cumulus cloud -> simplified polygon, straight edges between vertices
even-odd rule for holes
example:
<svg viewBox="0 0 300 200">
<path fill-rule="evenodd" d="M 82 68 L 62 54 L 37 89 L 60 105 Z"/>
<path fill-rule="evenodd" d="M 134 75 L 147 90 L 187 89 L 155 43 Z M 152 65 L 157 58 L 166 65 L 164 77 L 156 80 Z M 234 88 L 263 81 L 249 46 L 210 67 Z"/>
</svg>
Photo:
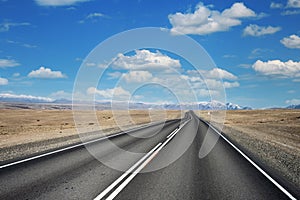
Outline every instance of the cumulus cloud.
<svg viewBox="0 0 300 200">
<path fill-rule="evenodd" d="M 190 70 L 187 72 L 191 75 L 197 75 L 195 76 L 201 75 L 206 78 L 215 79 L 220 79 L 233 80 L 237 80 L 237 77 L 231 73 L 223 69 L 219 68 L 214 68 L 210 70 L 203 70 L 198 72 L 194 70 Z M 198 78 L 200 78 L 199 76 Z"/>
<path fill-rule="evenodd" d="M 263 26 L 259 26 L 254 24 L 250 24 L 250 25 L 246 27 L 243 31 L 243 35 L 246 36 L 252 36 L 257 37 L 265 35 L 273 34 L 281 30 L 281 27 L 277 27 L 267 26 L 268 27 Z"/>
<path fill-rule="evenodd" d="M 270 7 L 270 8 L 275 9 L 279 9 L 284 7 L 284 5 L 280 3 L 271 2 Z"/>
<path fill-rule="evenodd" d="M 218 78 L 230 80 L 236 80 L 237 78 L 236 76 L 229 72 L 225 70 L 219 68 L 215 68 L 213 69 L 208 71 L 205 76 L 209 78 Z"/>
<path fill-rule="evenodd" d="M 215 32 L 226 31 L 230 29 L 231 27 L 240 25 L 242 23 L 241 19 L 251 17 L 257 17 L 256 13 L 252 10 L 248 8 L 242 3 L 234 3 L 231 8 L 225 9 L 222 13 L 216 10 L 212 10 L 207 6 L 206 6 L 201 3 L 196 6 L 194 13 L 182 13 L 178 12 L 174 14 L 170 14 L 168 17 L 170 22 L 172 26 L 171 32 L 175 34 L 179 34 L 181 33 L 186 34 L 190 34 L 203 35 L 210 34 Z"/>
<path fill-rule="evenodd" d="M 13 67 L 19 66 L 21 64 L 16 61 L 12 59 L 0 59 L 0 68 Z"/>
<path fill-rule="evenodd" d="M 114 68 L 130 70 L 160 70 L 174 68 L 180 68 L 181 66 L 180 61 L 172 58 L 166 55 L 165 55 L 158 51 L 154 52 L 154 53 L 148 50 L 135 50 L 135 55 L 131 56 L 127 56 L 122 54 L 119 54 L 114 62 L 113 61 Z"/>
<path fill-rule="evenodd" d="M 34 70 L 29 73 L 28 76 L 28 77 L 33 78 L 46 78 L 50 79 L 61 78 L 65 78 L 66 76 L 59 71 L 52 71 L 52 69 L 43 67 L 41 67 L 37 70 Z"/>
<path fill-rule="evenodd" d="M 53 99 L 45 97 L 36 96 L 20 94 L 20 95 L 8 93 L 0 93 L 0 98 L 5 99 L 15 99 L 26 100 L 37 101 L 50 102 L 54 101 Z"/>
<path fill-rule="evenodd" d="M 180 77 L 183 79 L 189 81 L 193 88 L 197 90 L 202 90 L 201 94 L 205 94 L 203 92 L 207 87 L 216 92 L 217 91 L 224 88 L 228 88 L 226 89 L 238 87 L 241 85 L 235 80 L 239 79 L 236 76 L 229 72 L 225 70 L 219 68 L 215 68 L 211 70 L 204 70 L 197 72 L 199 71 L 192 70 L 188 71 L 189 76 L 183 75 Z M 200 77 L 200 73 L 204 77 L 202 78 Z M 227 81 L 223 81 L 219 79 L 229 80 Z M 229 82 L 229 81 L 233 81 L 234 82 Z"/>
<path fill-rule="evenodd" d="M 283 62 L 279 60 L 271 60 L 266 62 L 260 61 L 262 60 L 258 60 L 253 64 L 252 68 L 256 71 L 264 75 L 271 76 L 276 76 L 284 78 L 293 78 L 300 77 L 300 62 L 295 62 L 291 60 L 287 61 L 288 62 Z"/>
<path fill-rule="evenodd" d="M 89 0 L 35 0 L 36 3 L 41 6 L 69 6 L 77 3 L 91 1 Z"/>
<path fill-rule="evenodd" d="M 1 78 L 0 76 L 0 86 L 3 85 L 7 85 L 8 83 L 8 79 L 4 78 Z"/>
<path fill-rule="evenodd" d="M 287 7 L 294 8 L 300 8 L 300 0 L 288 0 Z"/>
<path fill-rule="evenodd" d="M 286 47 L 289 48 L 295 48 L 300 49 L 300 37 L 296 35 L 291 35 L 288 37 L 286 37 L 279 41 Z"/>
<path fill-rule="evenodd" d="M 124 98 L 126 99 L 130 97 L 130 92 L 129 92 L 121 87 L 117 87 L 110 89 L 98 90 L 98 89 L 94 87 L 91 87 L 87 89 L 87 94 L 92 95 L 99 95 L 105 98 L 109 99 L 113 98 L 116 99 L 120 99 Z"/>
<path fill-rule="evenodd" d="M 20 23 L 8 22 L 4 22 L 0 24 L 0 32 L 4 32 L 9 31 L 11 27 L 24 26 L 29 26 L 30 24 L 31 23 L 24 22 Z"/>
<path fill-rule="evenodd" d="M 284 101 L 286 102 L 284 103 L 289 104 L 295 105 L 300 104 L 300 99 L 293 99 L 289 100 Z"/>
<path fill-rule="evenodd" d="M 212 79 L 206 79 L 205 82 L 208 87 L 208 88 L 213 89 L 231 88 L 238 87 L 240 86 L 238 82 L 234 81 L 236 82 L 226 82 L 228 81 L 223 82 L 218 80 Z"/>
<path fill-rule="evenodd" d="M 147 71 L 130 71 L 129 73 L 123 74 L 123 78 L 124 78 L 126 82 L 135 82 L 140 83 L 148 81 L 153 77 L 151 73 Z"/>
</svg>

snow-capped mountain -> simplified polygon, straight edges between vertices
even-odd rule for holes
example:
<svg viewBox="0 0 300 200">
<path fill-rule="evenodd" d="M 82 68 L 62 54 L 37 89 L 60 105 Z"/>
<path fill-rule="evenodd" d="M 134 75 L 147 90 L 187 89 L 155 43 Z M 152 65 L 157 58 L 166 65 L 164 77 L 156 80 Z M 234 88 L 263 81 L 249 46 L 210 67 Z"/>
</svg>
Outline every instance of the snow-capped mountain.
<svg viewBox="0 0 300 200">
<path fill-rule="evenodd" d="M 178 110 L 248 110 L 252 108 L 248 107 L 244 107 L 236 104 L 230 103 L 225 104 L 217 101 L 206 102 L 184 103 L 179 104 L 171 103 L 155 103 L 133 102 L 128 103 L 126 102 L 113 102 L 113 104 L 109 101 L 97 101 L 95 104 L 96 109 L 136 109 L 142 110 L 143 109 L 155 109 Z M 45 97 L 39 97 L 27 95 L 2 94 L 0 95 L 0 102 L 11 102 L 22 103 L 27 104 L 25 103 L 55 104 L 70 105 L 70 110 L 71 108 L 72 101 L 68 99 L 57 99 L 57 100 Z M 76 102 L 79 104 L 86 104 L 83 102 Z"/>
<path fill-rule="evenodd" d="M 292 105 L 285 107 L 288 109 L 300 109 L 300 104 L 296 105 Z"/>
</svg>

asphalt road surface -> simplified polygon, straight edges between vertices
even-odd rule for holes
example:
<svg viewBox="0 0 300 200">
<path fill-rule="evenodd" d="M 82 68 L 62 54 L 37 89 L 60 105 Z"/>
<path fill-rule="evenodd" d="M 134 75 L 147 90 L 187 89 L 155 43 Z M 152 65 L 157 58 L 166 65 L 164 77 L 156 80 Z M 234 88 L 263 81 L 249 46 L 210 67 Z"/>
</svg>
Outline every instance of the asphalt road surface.
<svg viewBox="0 0 300 200">
<path fill-rule="evenodd" d="M 132 131 L 105 139 L 101 139 L 82 146 L 78 146 L 34 159 L 23 162 L 0 166 L 0 199 L 88 199 L 126 199 L 130 200 L 135 199 L 232 199 L 299 199 L 299 189 L 290 187 L 282 182 L 277 182 L 245 155 L 221 137 L 208 155 L 203 158 L 199 159 L 199 150 L 203 143 L 205 137 L 214 139 L 219 136 L 217 132 L 202 121 L 192 112 L 187 112 L 183 119 L 167 121 L 164 125 L 158 124 Z M 115 149 L 114 145 L 124 150 Z"/>
</svg>

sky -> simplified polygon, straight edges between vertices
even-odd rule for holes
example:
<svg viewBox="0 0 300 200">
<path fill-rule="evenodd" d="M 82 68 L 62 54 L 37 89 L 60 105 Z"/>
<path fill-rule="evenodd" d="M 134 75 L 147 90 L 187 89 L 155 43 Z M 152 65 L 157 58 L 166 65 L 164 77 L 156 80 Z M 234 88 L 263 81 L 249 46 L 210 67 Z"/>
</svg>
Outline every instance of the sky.
<svg viewBox="0 0 300 200">
<path fill-rule="evenodd" d="M 71 99 L 75 81 L 81 66 L 103 70 L 103 66 L 108 67 L 98 85 L 88 85 L 82 95 L 95 95 L 98 100 L 108 100 L 112 98 L 119 100 L 128 99 L 140 102 L 171 103 L 178 102 L 177 95 L 181 96 L 181 102 L 210 101 L 213 95 L 218 96 L 221 89 L 225 89 L 226 101 L 245 106 L 250 106 L 254 108 L 283 107 L 293 104 L 300 104 L 300 0 L 264 1 L 253 0 L 237 1 L 215 1 L 147 0 L 32 0 L 19 1 L 15 0 L 0 0 L 0 97 L 39 98 L 47 101 L 64 98 Z M 203 47 L 215 64 L 215 67 L 201 69 L 201 64 L 195 68 L 189 61 L 178 55 L 163 49 L 142 48 L 116 54 L 114 61 L 110 60 L 106 64 L 87 60 L 89 54 L 97 45 L 118 33 L 129 30 L 144 27 L 156 27 L 167 32 L 172 39 L 184 35 L 190 37 Z M 195 98 L 189 96 L 191 90 Z"/>
</svg>

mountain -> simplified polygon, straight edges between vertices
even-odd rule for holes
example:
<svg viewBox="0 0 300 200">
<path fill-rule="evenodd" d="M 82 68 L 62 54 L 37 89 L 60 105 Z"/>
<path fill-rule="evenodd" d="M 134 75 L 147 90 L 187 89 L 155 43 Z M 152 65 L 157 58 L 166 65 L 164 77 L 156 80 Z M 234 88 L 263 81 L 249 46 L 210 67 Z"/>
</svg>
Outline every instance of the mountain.
<svg viewBox="0 0 300 200">
<path fill-rule="evenodd" d="M 110 109 L 135 109 L 139 110 L 152 109 L 179 110 L 237 110 L 250 110 L 250 107 L 243 107 L 237 104 L 229 103 L 224 104 L 216 101 L 206 102 L 185 103 L 179 104 L 168 103 L 162 104 L 153 103 L 133 102 L 129 103 L 120 101 L 119 102 L 115 101 L 112 103 L 109 101 L 95 101 L 95 107 L 97 110 Z M 39 97 L 27 95 L 2 94 L 0 95 L 0 102 L 11 102 L 25 104 L 32 103 L 47 104 L 46 108 L 47 107 L 55 109 L 54 104 L 60 108 L 58 105 L 62 105 L 65 108 L 71 109 L 72 100 L 66 99 L 56 99 L 56 100 L 49 98 L 43 97 Z M 76 102 L 77 106 L 92 106 L 94 105 L 89 102 L 86 102 L 82 101 L 83 102 Z"/>
<path fill-rule="evenodd" d="M 296 105 L 290 105 L 285 108 L 289 109 L 300 109 L 300 104 Z"/>
</svg>

